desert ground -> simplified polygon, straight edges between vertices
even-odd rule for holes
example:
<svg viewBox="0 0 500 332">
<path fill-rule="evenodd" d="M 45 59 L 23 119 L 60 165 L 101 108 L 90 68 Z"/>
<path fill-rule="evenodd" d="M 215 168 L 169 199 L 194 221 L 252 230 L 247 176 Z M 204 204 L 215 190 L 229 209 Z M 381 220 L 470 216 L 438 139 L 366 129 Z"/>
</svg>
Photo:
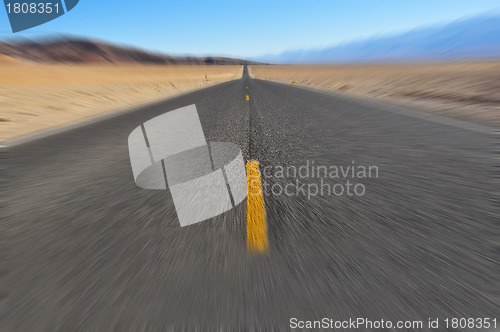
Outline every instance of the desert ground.
<svg viewBox="0 0 500 332">
<path fill-rule="evenodd" d="M 411 64 L 355 65 L 333 66 L 250 66 L 250 75 L 255 78 L 309 87 L 344 94 L 385 100 L 412 106 L 420 110 L 432 112 L 445 116 L 487 124 L 497 127 L 500 125 L 500 61 Z"/>
<path fill-rule="evenodd" d="M 136 106 L 241 77 L 243 66 L 226 66 L 95 65 L 47 65 L 2 58 L 0 62 L 0 142 L 8 141 L 53 128 L 63 126 Z M 442 115 L 491 125 L 496 127 L 500 126 L 500 61 L 453 63 L 316 66 L 249 66 L 251 77 L 284 83 L 309 87 L 343 94 L 391 101 Z"/>
<path fill-rule="evenodd" d="M 189 91 L 240 78 L 243 70 L 243 66 L 208 66 L 112 65 L 48 65 L 25 62 L 3 58 L 0 62 L 0 142 L 8 141 L 53 128 L 70 124 L 162 99 Z"/>
</svg>

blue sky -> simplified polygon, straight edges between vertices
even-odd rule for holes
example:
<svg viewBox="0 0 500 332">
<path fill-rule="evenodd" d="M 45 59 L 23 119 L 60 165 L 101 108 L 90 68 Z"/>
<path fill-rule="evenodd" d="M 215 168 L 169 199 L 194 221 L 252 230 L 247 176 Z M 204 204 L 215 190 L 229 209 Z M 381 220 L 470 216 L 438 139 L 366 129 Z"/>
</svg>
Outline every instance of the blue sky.
<svg viewBox="0 0 500 332">
<path fill-rule="evenodd" d="M 58 33 L 90 37 L 173 54 L 220 55 L 239 57 L 248 57 L 280 52 L 292 49 L 320 47 L 360 38 L 402 32 L 416 27 L 448 22 L 463 17 L 472 16 L 483 13 L 500 12 L 500 2 L 496 0 L 418 0 L 359 1 L 339 0 L 308 0 L 226 1 L 110 0 L 80 0 L 80 4 L 67 14 L 55 20 L 16 35 L 33 38 L 47 34 Z M 12 36 L 5 8 L 0 6 L 0 38 L 4 39 Z"/>
</svg>

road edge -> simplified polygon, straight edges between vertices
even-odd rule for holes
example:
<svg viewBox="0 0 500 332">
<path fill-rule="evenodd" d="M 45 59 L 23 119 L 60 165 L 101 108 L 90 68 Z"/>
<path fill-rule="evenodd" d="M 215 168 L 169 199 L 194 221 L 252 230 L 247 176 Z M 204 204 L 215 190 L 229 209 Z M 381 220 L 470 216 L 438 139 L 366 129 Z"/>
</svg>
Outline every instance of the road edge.
<svg viewBox="0 0 500 332">
<path fill-rule="evenodd" d="M 370 97 L 347 95 L 325 89 L 315 88 L 270 80 L 255 78 L 251 78 L 253 79 L 276 84 L 280 84 L 322 94 L 336 97 L 351 102 L 374 108 L 378 110 L 407 116 L 423 120 L 446 125 L 471 131 L 478 132 L 484 134 L 496 134 L 500 132 L 500 128 L 492 127 L 471 121 L 453 118 L 428 112 L 417 107 L 400 104 L 396 102 L 378 100 Z"/>
<path fill-rule="evenodd" d="M 79 122 L 64 125 L 49 129 L 43 130 L 21 137 L 12 140 L 0 142 L 0 149 L 7 149 L 54 135 L 69 131 L 92 124 L 93 124 L 126 114 L 141 110 L 142 109 L 154 106 L 173 99 L 184 96 L 188 94 L 236 81 L 241 79 L 241 77 L 236 79 L 219 83 L 209 86 L 199 88 L 163 98 L 158 100 L 146 102 L 141 104 L 135 105 L 125 109 L 110 113 L 96 116 Z"/>
</svg>

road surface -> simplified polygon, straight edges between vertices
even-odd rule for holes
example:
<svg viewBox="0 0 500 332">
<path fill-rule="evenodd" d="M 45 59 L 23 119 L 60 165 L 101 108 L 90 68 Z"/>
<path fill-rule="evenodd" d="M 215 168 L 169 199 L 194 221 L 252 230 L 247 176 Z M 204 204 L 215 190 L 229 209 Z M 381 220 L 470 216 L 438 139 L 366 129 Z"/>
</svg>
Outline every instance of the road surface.
<svg viewBox="0 0 500 332">
<path fill-rule="evenodd" d="M 288 330 L 291 318 L 302 320 L 365 318 L 372 320 L 422 320 L 427 324 L 428 318 L 479 317 L 500 318 L 499 220 L 498 191 L 494 163 L 495 135 L 405 114 L 406 110 L 371 106 L 360 101 L 249 78 L 246 68 L 242 79 L 207 88 L 93 124 L 1 150 L 4 175 L 0 262 L 2 331 L 86 331 L 233 330 Z M 181 229 L 169 191 L 144 190 L 134 185 L 126 140 L 132 130 L 151 117 L 195 103 L 208 141 L 234 142 L 241 147 L 245 160 L 256 160 L 271 173 L 280 166 L 320 165 L 325 166 L 377 166 L 378 177 L 351 179 L 365 187 L 364 195 L 337 195 L 265 194 L 269 251 L 265 254 L 251 254 L 246 247 L 246 201 L 224 215 Z M 276 189 L 297 181 L 306 185 L 345 184 L 343 178 L 263 174 L 263 179 Z"/>
</svg>

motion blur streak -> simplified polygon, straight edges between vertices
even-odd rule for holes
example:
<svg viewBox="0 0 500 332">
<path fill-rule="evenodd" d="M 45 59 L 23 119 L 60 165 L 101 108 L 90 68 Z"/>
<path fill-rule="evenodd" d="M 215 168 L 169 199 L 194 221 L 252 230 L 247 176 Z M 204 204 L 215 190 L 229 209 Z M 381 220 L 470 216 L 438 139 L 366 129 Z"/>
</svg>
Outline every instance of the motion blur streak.
<svg viewBox="0 0 500 332">
<path fill-rule="evenodd" d="M 493 181 L 495 136 L 405 115 L 407 111 L 388 112 L 386 108 L 281 84 L 249 78 L 245 69 L 243 78 L 174 98 L 93 124 L 0 151 L 5 174 L 0 230 L 5 239 L 0 242 L 0 325 L 1 331 L 239 331 L 288 330 L 290 318 L 316 321 L 328 316 L 339 320 L 357 319 L 402 321 L 452 317 L 500 317 L 498 198 L 498 182 Z M 127 136 L 138 125 L 154 117 L 190 104 L 196 104 L 207 142 L 231 142 L 241 147 L 243 160 L 258 160 L 263 181 L 267 165 L 303 166 L 309 160 L 318 165 L 377 165 L 380 177 L 363 180 L 367 193 L 361 197 L 338 196 L 270 195 L 264 197 L 269 254 L 251 255 L 247 244 L 247 204 L 241 204 L 219 216 L 181 229 L 169 190 L 143 190 L 134 183 L 129 158 Z M 265 178 L 271 188 L 283 187 L 294 178 Z M 322 179 L 310 178 L 307 183 L 319 185 Z M 246 84 L 253 98 L 245 102 Z"/>
</svg>

